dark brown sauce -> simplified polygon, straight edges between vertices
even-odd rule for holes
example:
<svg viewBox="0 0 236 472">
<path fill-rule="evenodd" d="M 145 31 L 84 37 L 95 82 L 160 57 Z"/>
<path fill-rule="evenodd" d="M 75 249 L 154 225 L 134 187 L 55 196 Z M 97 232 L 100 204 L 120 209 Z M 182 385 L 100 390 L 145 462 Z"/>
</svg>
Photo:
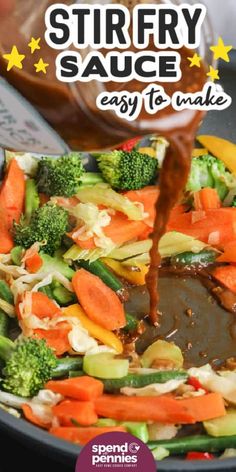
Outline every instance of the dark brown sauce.
<svg viewBox="0 0 236 472">
<path fill-rule="evenodd" d="M 158 252 L 158 246 L 160 239 L 166 231 L 166 226 L 172 209 L 179 199 L 187 181 L 191 163 L 191 152 L 194 136 L 192 129 L 185 131 L 178 131 L 170 137 L 170 147 L 163 164 L 160 180 L 160 194 L 156 204 L 156 215 L 154 225 L 154 230 L 152 236 L 153 243 L 150 252 L 150 266 L 146 281 L 150 296 L 150 319 L 153 324 L 158 323 L 157 309 L 159 300 L 157 287 L 158 279 L 158 268 L 160 264 L 160 256 Z"/>
<path fill-rule="evenodd" d="M 160 256 L 158 250 L 159 241 L 165 232 L 171 211 L 174 206 L 179 200 L 187 182 L 191 164 L 191 155 L 196 131 L 204 115 L 201 111 L 196 111 L 192 120 L 188 125 L 177 128 L 170 133 L 168 132 L 164 133 L 170 144 L 169 148 L 163 163 L 160 178 L 160 192 L 159 197 L 156 203 L 156 215 L 154 225 L 154 230 L 152 236 L 152 247 L 150 251 L 150 267 L 146 279 L 147 286 L 150 297 L 150 309 L 149 313 L 150 321 L 156 326 L 159 321 L 158 310 L 159 296 L 157 288 L 158 282 L 158 268 L 160 264 Z M 181 52 L 181 59 L 182 79 L 179 85 L 182 90 L 195 91 L 201 89 L 205 81 L 205 67 L 196 68 L 190 72 L 187 57 L 192 53 L 183 47 Z M 168 84 L 168 92 L 170 96 L 175 90 L 176 84 Z M 170 106 L 169 113 L 173 111 Z M 190 83 L 190 75 L 191 77 L 191 86 Z"/>
<path fill-rule="evenodd" d="M 180 268 L 165 264 L 159 270 L 159 277 L 158 288 L 160 292 L 160 298 L 159 307 L 161 312 L 160 321 L 160 326 L 156 327 L 150 323 L 147 316 L 149 305 L 149 297 L 146 287 L 130 287 L 130 300 L 125 304 L 127 312 L 141 320 L 143 319 L 145 330 L 137 339 L 134 347 L 137 353 L 141 354 L 148 346 L 158 339 L 162 339 L 173 342 L 181 348 L 185 361 L 185 367 L 199 366 L 209 363 L 214 367 L 218 368 L 226 363 L 228 359 L 236 358 L 236 350 L 235 345 L 236 335 L 235 296 L 221 288 L 221 292 L 214 293 L 214 289 L 218 289 L 218 283 L 212 278 L 211 273 L 215 266 L 190 268 Z M 220 299 L 220 293 L 225 295 Z"/>
</svg>

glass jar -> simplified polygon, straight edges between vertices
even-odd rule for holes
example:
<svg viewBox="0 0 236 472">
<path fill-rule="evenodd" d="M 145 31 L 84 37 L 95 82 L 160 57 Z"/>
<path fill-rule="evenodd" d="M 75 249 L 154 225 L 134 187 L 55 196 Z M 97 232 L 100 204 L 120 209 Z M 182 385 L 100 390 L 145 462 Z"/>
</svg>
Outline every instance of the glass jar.
<svg viewBox="0 0 236 472">
<path fill-rule="evenodd" d="M 135 81 L 127 83 L 101 83 L 95 80 L 85 83 L 77 82 L 69 84 L 60 82 L 56 79 L 54 64 L 58 51 L 49 48 L 44 39 L 45 26 L 44 21 L 44 15 L 47 7 L 56 2 L 49 0 L 42 0 L 36 4 L 34 0 L 8 0 L 12 10 L 1 16 L 0 25 L 0 65 L 1 73 L 14 88 L 11 92 L 15 89 L 28 101 L 23 104 L 30 103 L 34 110 L 30 107 L 32 117 L 24 120 L 30 127 L 25 135 L 25 140 L 16 140 L 11 144 L 8 138 L 8 146 L 22 150 L 34 150 L 40 152 L 45 151 L 45 141 L 49 140 L 49 135 L 57 141 L 59 147 L 64 145 L 75 150 L 92 150 L 109 148 L 135 136 L 156 132 L 164 134 L 177 126 L 181 122 L 182 126 L 190 123 L 193 118 L 194 112 L 190 110 L 176 112 L 172 109 L 163 110 L 155 116 L 143 113 L 134 121 L 130 122 L 120 118 L 112 111 L 102 111 L 96 108 L 96 97 L 101 91 L 123 89 L 131 91 L 144 89 L 148 84 Z M 206 64 L 210 64 L 212 59 L 209 51 L 209 46 L 212 42 L 212 33 L 209 21 L 205 20 L 202 29 L 202 37 L 199 51 Z M 21 54 L 25 54 L 24 65 L 22 70 L 14 68 L 6 72 L 6 62 L 1 56 L 5 53 L 9 53 L 14 44 Z M 185 73 L 185 81 L 164 85 L 165 90 L 171 94 L 174 90 L 192 91 L 197 82 L 193 80 L 193 69 L 188 68 L 188 74 Z M 40 37 L 41 50 L 36 50 L 34 54 L 30 54 L 28 44 L 32 36 L 36 38 Z M 49 66 L 46 74 L 36 74 L 34 64 L 38 62 L 41 57 Z M 37 144 L 33 142 L 33 128 L 45 127 Z M 131 9 L 137 3 L 130 0 L 119 1 Z M 182 64 L 186 67 L 189 51 L 183 50 Z M 181 0 L 169 1 L 164 0 L 152 3 L 168 3 L 181 4 Z M 19 111 L 16 104 L 11 112 L 12 121 Z M 7 146 L 4 142 L 4 130 L 0 134 L 0 144 Z M 203 82 L 199 79 L 197 87 L 202 88 Z M 9 100 L 5 97 L 4 106 L 9 106 Z M 70 0 L 62 2 L 66 4 L 76 3 Z M 27 135 L 31 136 L 31 142 L 27 142 Z M 89 51 L 78 51 L 83 55 Z M 99 3 L 107 4 L 111 2 L 104 1 Z M 80 3 L 98 3 L 85 1 Z M 4 95 L 0 89 L 1 98 Z M 57 134 L 62 138 L 57 140 Z"/>
</svg>

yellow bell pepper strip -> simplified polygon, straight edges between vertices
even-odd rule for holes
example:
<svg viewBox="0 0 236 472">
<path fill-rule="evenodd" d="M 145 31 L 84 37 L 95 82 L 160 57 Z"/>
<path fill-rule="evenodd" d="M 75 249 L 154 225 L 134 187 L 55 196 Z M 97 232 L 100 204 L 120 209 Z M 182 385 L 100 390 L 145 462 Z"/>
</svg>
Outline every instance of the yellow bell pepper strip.
<svg viewBox="0 0 236 472">
<path fill-rule="evenodd" d="M 130 268 L 125 266 L 120 262 L 110 258 L 103 258 L 102 261 L 109 267 L 118 275 L 122 277 L 132 284 L 135 285 L 145 285 L 145 277 L 148 271 L 148 267 L 145 265 L 139 264 L 138 269 L 137 271 L 131 270 L 130 269 Z"/>
<path fill-rule="evenodd" d="M 154 148 L 150 147 L 142 147 L 138 149 L 138 152 L 149 155 L 151 157 L 156 158 L 156 150 Z"/>
<path fill-rule="evenodd" d="M 63 309 L 63 314 L 69 317 L 75 317 L 79 319 L 83 328 L 85 328 L 91 336 L 100 341 L 104 344 L 114 349 L 117 353 L 121 354 L 123 351 L 123 346 L 120 340 L 113 332 L 101 327 L 89 319 L 81 307 L 77 304 L 73 304 Z"/>
<path fill-rule="evenodd" d="M 224 139 L 220 138 L 216 136 L 205 135 L 201 135 L 196 138 L 200 143 L 202 145 L 208 149 L 214 156 L 223 161 L 225 165 L 232 173 L 236 175 L 236 144 Z"/>
<path fill-rule="evenodd" d="M 205 148 L 194 148 L 192 152 L 192 157 L 198 157 L 208 154 L 208 150 Z"/>
</svg>

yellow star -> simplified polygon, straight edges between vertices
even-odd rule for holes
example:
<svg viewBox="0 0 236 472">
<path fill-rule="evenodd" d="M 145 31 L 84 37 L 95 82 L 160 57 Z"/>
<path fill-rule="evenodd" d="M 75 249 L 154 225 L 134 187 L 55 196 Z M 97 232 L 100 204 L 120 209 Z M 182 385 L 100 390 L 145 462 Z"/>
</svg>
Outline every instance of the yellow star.
<svg viewBox="0 0 236 472">
<path fill-rule="evenodd" d="M 191 67 L 195 66 L 200 68 L 201 66 L 201 64 L 200 63 L 202 59 L 196 52 L 193 57 L 189 57 L 187 58 L 190 62 L 190 67 Z"/>
<path fill-rule="evenodd" d="M 39 58 L 41 59 L 37 62 L 39 63 L 35 63 L 34 66 L 36 70 L 36 73 L 43 72 L 45 74 L 47 73 L 46 68 L 50 65 L 46 63 L 45 64 L 42 58 Z"/>
<path fill-rule="evenodd" d="M 33 37 L 32 36 L 30 43 L 29 41 L 28 45 L 31 50 L 31 54 L 33 54 L 36 50 L 40 50 L 41 46 L 40 48 L 39 42 L 41 41 L 41 38 L 36 39 Z"/>
<path fill-rule="evenodd" d="M 14 66 L 20 69 L 24 68 L 23 67 L 22 63 L 23 59 L 24 61 L 25 55 L 21 54 L 20 55 L 16 46 L 13 46 L 10 54 L 4 54 L 3 57 L 5 59 L 8 61 L 7 71 L 10 71 Z"/>
<path fill-rule="evenodd" d="M 218 44 L 214 46 L 211 46 L 210 49 L 214 54 L 214 60 L 222 59 L 226 62 L 230 62 L 230 58 L 229 57 L 228 52 L 232 50 L 233 46 L 227 46 L 225 45 L 223 40 L 222 37 L 219 37 L 218 42 Z"/>
<path fill-rule="evenodd" d="M 220 79 L 219 75 L 219 71 L 218 69 L 214 69 L 211 65 L 210 67 L 210 70 L 206 75 L 211 78 L 211 79 L 214 83 L 215 80 L 219 80 Z"/>
</svg>

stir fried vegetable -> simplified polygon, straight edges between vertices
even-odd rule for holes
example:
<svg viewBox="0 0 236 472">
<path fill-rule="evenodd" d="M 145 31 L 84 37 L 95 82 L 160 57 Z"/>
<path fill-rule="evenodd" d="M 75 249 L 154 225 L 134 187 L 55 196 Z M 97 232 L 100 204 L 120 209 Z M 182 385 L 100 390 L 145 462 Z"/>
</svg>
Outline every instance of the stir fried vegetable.
<svg viewBox="0 0 236 472">
<path fill-rule="evenodd" d="M 36 184 L 34 179 L 27 179 L 26 184 L 25 205 L 25 218 L 27 222 L 28 224 L 33 214 L 38 208 L 40 204 L 40 200 Z"/>
<path fill-rule="evenodd" d="M 197 136 L 197 140 L 211 152 L 212 154 L 223 162 L 226 168 L 228 168 L 236 176 L 235 155 L 236 157 L 236 145 L 233 143 L 219 137 L 207 135 L 201 135 Z"/>
<path fill-rule="evenodd" d="M 163 440 L 152 442 L 150 442 L 149 446 L 151 449 L 161 446 L 168 450 L 170 454 L 184 454 L 191 451 L 199 451 L 206 452 L 204 451 L 215 452 L 222 451 L 227 448 L 234 448 L 236 444 L 236 436 L 230 436 L 215 438 L 205 435 L 200 436 L 191 436 L 173 439 L 169 441 L 167 440 Z"/>
<path fill-rule="evenodd" d="M 148 185 L 153 182 L 156 177 L 158 165 L 157 159 L 151 157 L 147 154 L 145 154 L 135 151 L 127 152 L 119 150 L 112 151 L 114 152 L 101 154 L 97 158 L 99 168 L 105 180 L 114 188 L 120 190 L 132 190 L 139 189 Z"/>
<path fill-rule="evenodd" d="M 34 213 L 28 226 L 23 218 L 19 224 L 14 223 L 14 240 L 16 244 L 25 248 L 30 248 L 36 241 L 42 244 L 44 252 L 53 255 L 57 249 L 59 249 L 61 244 L 63 235 L 65 234 L 68 228 L 68 214 L 64 209 L 56 205 L 46 204 L 34 212 Z"/>
<path fill-rule="evenodd" d="M 120 212 L 125 214 L 129 219 L 138 221 L 143 219 L 143 213 L 141 208 L 134 203 L 133 203 L 126 197 L 118 193 L 111 189 L 109 185 L 105 184 L 99 184 L 92 187 L 82 188 L 77 192 L 77 196 L 80 201 L 84 203 L 90 202 L 99 205 L 103 205 L 107 206 L 112 209 Z"/>
<path fill-rule="evenodd" d="M 6 170 L 0 193 L 0 362 L 1 375 L 0 408 L 14 409 L 14 415 L 23 415 L 27 420 L 57 437 L 82 445 L 103 432 L 117 431 L 128 432 L 147 443 L 157 461 L 174 454 L 186 454 L 189 460 L 213 459 L 212 453 L 236 448 L 236 374 L 235 359 L 221 359 L 217 370 L 209 364 L 193 367 L 190 341 L 184 344 L 181 332 L 182 320 L 177 332 L 168 319 L 166 327 L 154 328 L 148 327 L 145 284 L 150 262 L 149 253 L 159 191 L 158 186 L 153 185 L 168 144 L 163 138 L 149 137 L 124 144 L 119 150 L 100 154 L 96 159 L 102 174 L 86 172 L 80 153 L 72 153 L 57 159 L 48 157 L 38 160 L 29 154 L 7 153 Z M 206 149 L 195 149 L 188 184 L 178 204 L 172 209 L 166 232 L 161 238 L 159 246 L 161 275 L 172 277 L 197 277 L 209 286 L 209 291 L 223 304 L 230 301 L 230 311 L 235 312 L 236 274 L 236 211 L 234 203 L 236 192 L 236 172 L 229 151 L 234 153 L 234 146 L 211 137 L 199 137 Z M 192 313 L 190 296 L 186 310 L 181 315 L 190 335 L 198 324 L 198 314 Z M 137 293 L 143 293 L 144 304 L 130 303 Z M 203 434 L 199 437 L 190 433 L 195 423 Z M 183 309 L 176 298 L 176 312 Z M 148 343 L 149 331 L 153 341 Z M 215 314 L 209 308 L 209 317 Z"/>
<path fill-rule="evenodd" d="M 129 374 L 126 376 L 118 379 L 113 377 L 111 373 L 109 373 L 110 378 L 107 380 L 103 380 L 105 392 L 110 393 L 117 393 L 121 389 L 125 387 L 130 387 L 135 389 L 139 389 L 148 385 L 159 383 L 165 383 L 169 381 L 174 379 L 181 380 L 186 380 L 187 376 L 186 372 L 182 371 L 173 370 L 169 371 L 159 371 L 147 373 L 139 374 Z"/>
<path fill-rule="evenodd" d="M 102 379 L 112 378 L 113 379 L 119 379 L 127 375 L 129 366 L 129 361 L 126 359 L 116 359 L 113 354 L 109 353 L 101 353 L 93 355 L 88 355 L 84 357 L 84 361 L 83 368 L 85 372 L 89 375 Z"/>
<path fill-rule="evenodd" d="M 54 195 L 59 196 L 72 197 L 70 196 L 75 195 L 78 189 L 81 184 L 90 185 L 103 181 L 103 179 L 96 173 L 85 173 L 84 167 L 82 162 L 80 153 L 71 153 L 56 159 L 44 157 L 39 161 L 36 179 L 39 191 L 44 193 L 50 196 Z"/>
<path fill-rule="evenodd" d="M 175 368 L 179 368 L 183 367 L 183 363 L 184 359 L 180 348 L 173 343 L 168 342 L 163 340 L 158 340 L 149 346 L 143 354 L 141 358 L 141 362 L 143 366 L 148 368 L 152 366 L 153 362 L 160 360 L 161 361 L 168 361 L 171 366 Z"/>
<path fill-rule="evenodd" d="M 1 336 L 0 339 L 0 356 L 6 363 L 4 370 L 4 376 L 3 385 L 6 391 L 25 397 L 30 397 L 36 394 L 44 385 L 47 380 L 51 378 L 53 369 L 56 367 L 57 361 L 51 349 L 47 347 L 45 342 L 43 340 L 29 339 L 20 341 L 15 344 L 8 339 Z"/>
<path fill-rule="evenodd" d="M 192 163 L 191 170 L 187 185 L 186 190 L 191 192 L 199 190 L 206 187 L 211 187 L 216 189 L 221 200 L 225 198 L 229 190 L 234 184 L 235 187 L 235 179 L 233 175 L 228 171 L 222 161 L 212 156 L 207 154 L 207 155 L 192 159 Z"/>
</svg>

